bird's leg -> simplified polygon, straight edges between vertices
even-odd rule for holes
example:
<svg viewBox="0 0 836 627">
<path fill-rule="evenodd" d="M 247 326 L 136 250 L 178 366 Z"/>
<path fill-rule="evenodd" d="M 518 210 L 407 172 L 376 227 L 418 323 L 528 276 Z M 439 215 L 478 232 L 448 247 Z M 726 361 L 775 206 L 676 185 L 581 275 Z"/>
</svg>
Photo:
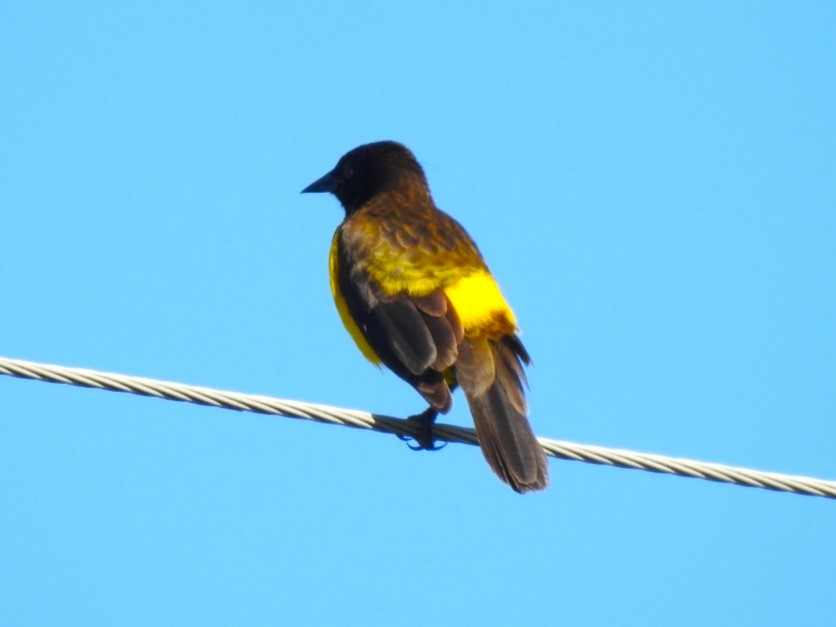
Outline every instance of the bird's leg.
<svg viewBox="0 0 836 627">
<path fill-rule="evenodd" d="M 398 435 L 398 438 L 408 442 L 409 449 L 416 450 L 438 450 L 446 446 L 446 442 L 441 446 L 436 446 L 433 431 L 433 426 L 439 412 L 431 407 L 430 407 L 423 412 L 409 417 L 408 420 L 418 422 L 420 426 L 419 435 L 415 438 L 405 435 Z M 414 446 L 409 443 L 412 439 L 417 443 Z"/>
</svg>

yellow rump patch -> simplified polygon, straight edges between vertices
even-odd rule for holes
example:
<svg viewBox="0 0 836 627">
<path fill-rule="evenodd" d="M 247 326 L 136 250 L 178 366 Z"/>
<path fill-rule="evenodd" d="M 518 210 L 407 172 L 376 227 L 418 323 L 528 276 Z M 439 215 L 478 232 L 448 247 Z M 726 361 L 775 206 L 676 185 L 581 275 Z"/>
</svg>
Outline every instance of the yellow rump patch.
<svg viewBox="0 0 836 627">
<path fill-rule="evenodd" d="M 470 330 L 483 330 L 489 333 L 494 330 L 507 332 L 516 330 L 516 320 L 513 312 L 505 300 L 494 278 L 485 269 L 464 277 L 443 289 L 457 313 L 466 334 Z"/>
</svg>

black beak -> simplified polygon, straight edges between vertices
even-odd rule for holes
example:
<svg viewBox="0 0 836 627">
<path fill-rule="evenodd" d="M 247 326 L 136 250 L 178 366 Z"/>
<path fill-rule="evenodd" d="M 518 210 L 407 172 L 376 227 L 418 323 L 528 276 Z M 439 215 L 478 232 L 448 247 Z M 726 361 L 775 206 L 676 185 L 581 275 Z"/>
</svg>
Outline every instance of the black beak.
<svg viewBox="0 0 836 627">
<path fill-rule="evenodd" d="M 302 190 L 302 193 L 334 192 L 338 182 L 338 178 L 333 170 L 332 170 Z"/>
</svg>

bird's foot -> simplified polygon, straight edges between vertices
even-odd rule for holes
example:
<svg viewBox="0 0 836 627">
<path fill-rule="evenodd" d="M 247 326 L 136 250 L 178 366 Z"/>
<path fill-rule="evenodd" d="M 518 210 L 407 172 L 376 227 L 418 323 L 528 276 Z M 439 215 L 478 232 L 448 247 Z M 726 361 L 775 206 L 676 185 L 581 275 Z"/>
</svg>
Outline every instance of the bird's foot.
<svg viewBox="0 0 836 627">
<path fill-rule="evenodd" d="M 446 443 L 436 447 L 433 431 L 433 426 L 438 414 L 436 410 L 431 407 L 421 413 L 409 417 L 408 420 L 418 422 L 420 426 L 420 430 L 417 437 L 405 435 L 398 435 L 397 437 L 406 442 L 411 450 L 428 450 L 432 451 L 439 450 L 445 447 Z M 411 444 L 412 440 L 417 444 Z"/>
</svg>

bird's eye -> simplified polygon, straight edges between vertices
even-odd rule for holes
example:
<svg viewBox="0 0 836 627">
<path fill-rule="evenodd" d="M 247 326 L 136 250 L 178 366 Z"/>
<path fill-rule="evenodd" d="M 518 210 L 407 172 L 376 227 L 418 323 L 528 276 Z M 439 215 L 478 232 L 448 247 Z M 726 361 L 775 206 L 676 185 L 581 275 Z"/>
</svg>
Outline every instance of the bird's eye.
<svg viewBox="0 0 836 627">
<path fill-rule="evenodd" d="M 354 171 L 351 165 L 346 164 L 343 168 L 342 173 L 342 177 L 345 181 L 346 180 L 350 179 L 353 175 Z"/>
</svg>

